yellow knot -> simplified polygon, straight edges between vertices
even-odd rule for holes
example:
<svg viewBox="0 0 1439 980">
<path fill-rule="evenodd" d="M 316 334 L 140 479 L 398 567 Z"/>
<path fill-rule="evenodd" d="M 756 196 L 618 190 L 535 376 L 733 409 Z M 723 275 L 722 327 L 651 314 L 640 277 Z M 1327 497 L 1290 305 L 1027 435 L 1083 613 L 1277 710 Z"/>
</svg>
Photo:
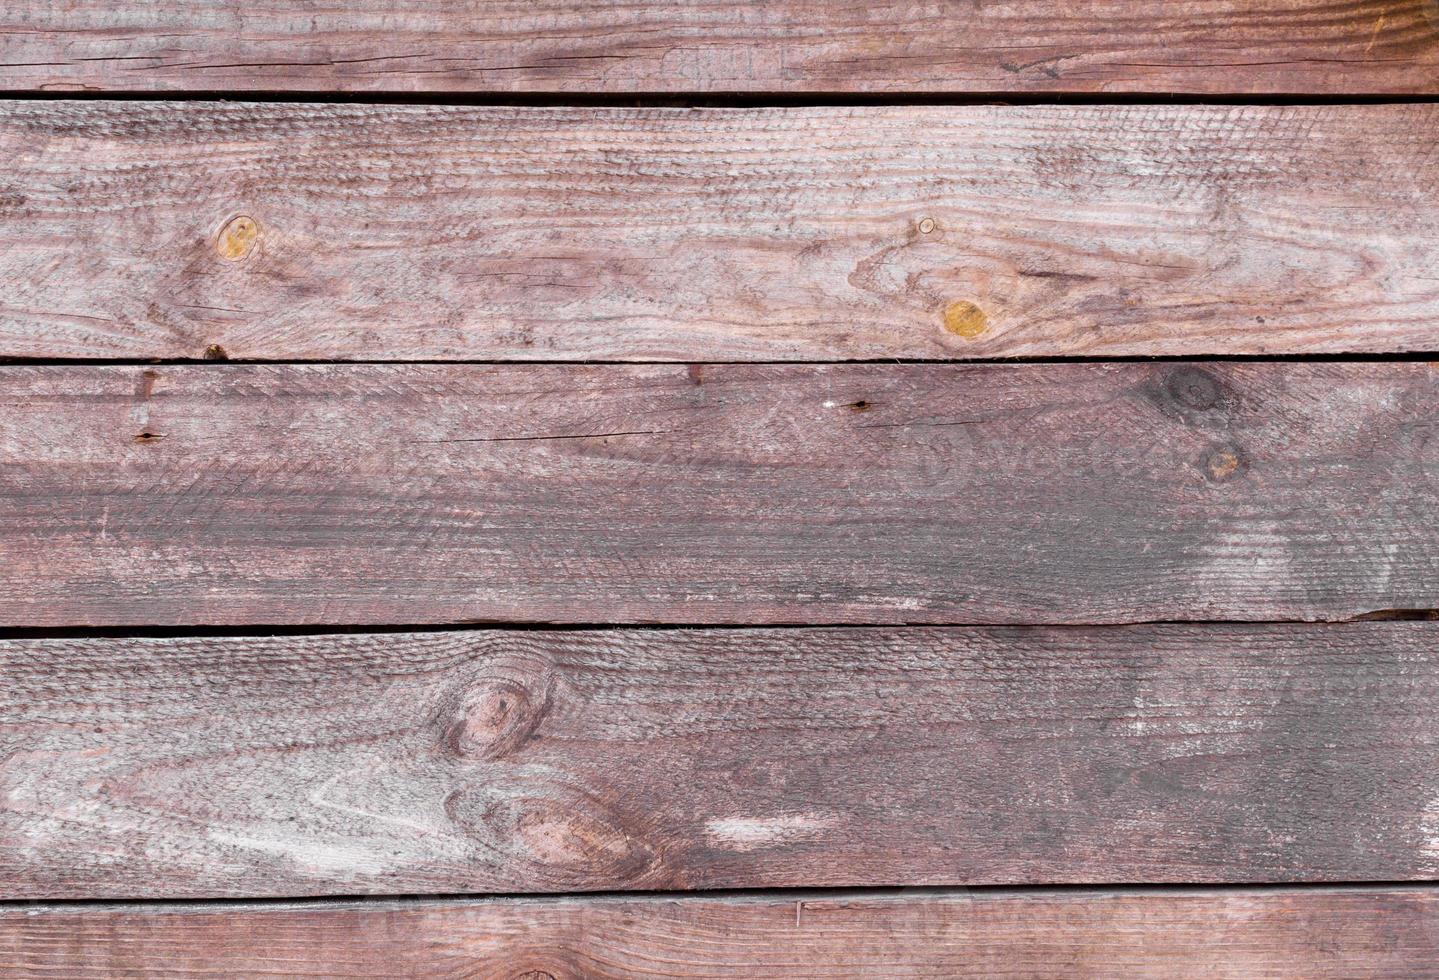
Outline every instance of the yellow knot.
<svg viewBox="0 0 1439 980">
<path fill-rule="evenodd" d="M 216 245 L 216 250 L 221 257 L 229 261 L 240 261 L 250 253 L 259 235 L 259 225 L 252 217 L 241 215 L 230 220 L 220 231 Z"/>
<path fill-rule="evenodd" d="M 1235 474 L 1243 463 L 1240 457 L 1234 449 L 1227 447 L 1222 447 L 1210 453 L 1205 462 L 1205 467 L 1211 479 L 1217 482 L 1223 482 Z"/>
<path fill-rule="evenodd" d="M 976 339 L 988 330 L 987 316 L 977 305 L 968 301 L 958 301 L 951 304 L 946 310 L 944 316 L 945 327 L 951 333 L 968 340 Z"/>
</svg>

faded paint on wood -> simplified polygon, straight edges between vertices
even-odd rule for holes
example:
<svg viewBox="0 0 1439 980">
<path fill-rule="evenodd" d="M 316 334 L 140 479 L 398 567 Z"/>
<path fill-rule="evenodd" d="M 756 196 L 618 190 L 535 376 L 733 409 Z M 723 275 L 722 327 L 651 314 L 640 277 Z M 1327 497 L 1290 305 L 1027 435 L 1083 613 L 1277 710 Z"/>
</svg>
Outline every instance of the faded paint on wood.
<svg viewBox="0 0 1439 980">
<path fill-rule="evenodd" d="M 724 366 L 231 365 L 0 367 L 0 621 L 13 626 L 245 624 L 415 624 L 479 621 L 598 623 L 1064 623 L 1191 619 L 1343 619 L 1377 610 L 1439 608 L 1439 502 L 1436 498 L 1436 368 L 1424 363 L 1161 363 L 1157 364 Z"/>
<path fill-rule="evenodd" d="M 0 356 L 353 360 L 807 360 L 1439 350 L 1439 112 L 1432 106 L 847 107 L 733 110 L 10 102 L 0 110 Z"/>
<path fill-rule="evenodd" d="M 1439 875 L 1439 659 L 1435 623 L 1369 623 L 1340 626 L 498 632 L 178 639 L 7 640 L 0 644 L 1 891 L 8 898 L 201 897 L 1017 883 L 1419 880 Z"/>
<path fill-rule="evenodd" d="M 1258 5 L 1250 0 L 1088 0 L 1084 2 L 926 3 L 909 0 L 878 5 L 849 0 L 765 2 L 685 0 L 589 3 L 566 0 L 425 3 L 360 0 L 322 7 L 299 0 L 279 0 L 259 6 L 232 0 L 168 0 L 135 5 L 107 0 L 10 0 L 0 16 L 0 89 L 133 91 L 650 92 L 959 92 L 1434 93 L 1439 90 L 1439 10 L 1431 0 L 1272 0 Z"/>
</svg>

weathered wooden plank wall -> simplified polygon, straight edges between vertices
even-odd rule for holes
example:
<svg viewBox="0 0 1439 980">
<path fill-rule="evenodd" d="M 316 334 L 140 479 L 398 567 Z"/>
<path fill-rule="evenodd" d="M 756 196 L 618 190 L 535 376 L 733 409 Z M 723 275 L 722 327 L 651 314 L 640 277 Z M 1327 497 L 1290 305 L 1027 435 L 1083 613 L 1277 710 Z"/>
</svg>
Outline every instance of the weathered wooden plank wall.
<svg viewBox="0 0 1439 980">
<path fill-rule="evenodd" d="M 1374 611 L 1439 606 L 1439 509 L 1435 479 L 1436 371 L 1427 363 L 1162 363 L 1158 364 L 565 366 L 349 365 L 14 366 L 0 369 L 6 408 L 0 416 L 0 619 L 12 625 L 372 624 L 501 621 L 588 623 L 1064 623 L 1183 619 L 1345 619 Z"/>
<path fill-rule="evenodd" d="M 935 3 L 920 2 L 685 0 L 588 3 L 571 0 L 425 3 L 359 0 L 318 8 L 304 0 L 277 0 L 259 7 L 234 0 L 172 0 L 129 5 L 107 0 L 10 0 L 0 15 L 0 78 L 6 88 L 52 91 L 357 91 L 639 93 L 672 92 L 959 92 L 1410 93 L 1433 94 L 1439 87 L 1439 11 L 1431 0 L 1085 0 L 1081 2 Z"/>
<path fill-rule="evenodd" d="M 746 110 L 485 108 L 351 105 L 188 104 L 9 102 L 0 111 L 0 354 L 13 356 L 307 359 L 750 360 L 1371 352 L 1432 349 L 1439 304 L 1439 116 L 1433 106 L 838 107 Z"/>
<path fill-rule="evenodd" d="M 0 421 L 0 973 L 8 977 L 247 976 L 1260 976 L 1433 975 L 1439 955 L 1438 483 L 1434 477 L 1439 324 L 1439 5 L 1433 0 L 1235 0 L 860 4 L 854 0 L 519 2 L 13 0 L 0 13 L 0 361 Z"/>
<path fill-rule="evenodd" d="M 508 631 L 259 638 L 0 641 L 1 786 L 9 803 L 0 814 L 0 892 L 10 898 L 213 897 L 825 886 L 1425 879 L 1439 872 L 1439 660 L 1429 623 L 1369 623 L 1346 626 L 1160 626 L 1109 628 Z"/>
<path fill-rule="evenodd" d="M 1042 976 L 1170 979 L 1177 975 L 1246 980 L 1302 975 L 1311 978 L 1430 976 L 1439 939 L 1439 909 L 1432 889 L 1390 888 L 1058 893 L 911 892 L 852 896 L 819 893 L 772 896 L 397 902 L 281 905 L 111 906 L 85 912 L 54 906 L 0 912 L 0 969 L 10 978 L 53 978 L 59 968 L 74 980 L 120 976 L 455 977 L 749 977 Z"/>
</svg>

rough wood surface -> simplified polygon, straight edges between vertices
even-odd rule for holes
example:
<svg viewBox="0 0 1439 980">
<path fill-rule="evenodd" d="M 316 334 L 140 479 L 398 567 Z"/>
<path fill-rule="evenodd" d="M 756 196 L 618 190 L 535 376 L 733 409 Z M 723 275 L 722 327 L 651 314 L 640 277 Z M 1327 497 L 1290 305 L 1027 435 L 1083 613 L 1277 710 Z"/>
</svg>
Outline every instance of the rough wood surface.
<svg viewBox="0 0 1439 980">
<path fill-rule="evenodd" d="M 1042 893 L 986 892 L 829 893 L 743 897 L 546 899 L 263 905 L 48 907 L 0 910 L 0 970 L 9 978 L 71 978 L 235 976 L 481 978 L 536 980 L 607 977 L 935 977 L 1212 978 L 1325 978 L 1433 976 L 1439 953 L 1439 900 L 1429 887 L 1345 889 Z"/>
<path fill-rule="evenodd" d="M 246 624 L 414 624 L 486 621 L 594 623 L 1062 623 L 1192 619 L 1342 619 L 1378 610 L 1439 608 L 1439 525 L 1436 369 L 1427 363 L 1171 363 L 1147 364 L 951 365 L 351 365 L 9 366 L 0 371 L 0 621 L 11 626 Z"/>
<path fill-rule="evenodd" d="M 1425 622 L 1342 625 L 725 630 L 497 631 L 262 638 L 15 640 L 0 642 L 0 799 L 0 893 L 8 898 L 213 897 L 874 885 L 1401 880 L 1439 875 L 1439 626 Z"/>
<path fill-rule="evenodd" d="M 1431 0 L 1128 0 L 862 3 L 857 0 L 663 0 L 587 3 L 577 0 L 357 1 L 319 6 L 305 0 L 279 0 L 258 6 L 234 0 L 163 0 L 132 4 L 114 0 L 9 0 L 0 14 L 0 89 L 171 91 L 765 92 L 959 92 L 1434 93 L 1439 90 L 1439 7 Z"/>
<path fill-rule="evenodd" d="M 356 360 L 754 360 L 1423 351 L 1439 349 L 1439 109 L 1429 105 L 1293 107 L 938 107 L 715 110 L 10 102 L 0 112 L 0 356 Z"/>
</svg>

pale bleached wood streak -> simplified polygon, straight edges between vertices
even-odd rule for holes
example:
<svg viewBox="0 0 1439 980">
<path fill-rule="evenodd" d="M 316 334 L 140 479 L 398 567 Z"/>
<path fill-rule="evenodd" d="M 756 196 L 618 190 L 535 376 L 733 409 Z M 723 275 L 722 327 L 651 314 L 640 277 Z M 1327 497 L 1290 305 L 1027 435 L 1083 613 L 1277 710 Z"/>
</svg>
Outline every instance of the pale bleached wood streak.
<svg viewBox="0 0 1439 980">
<path fill-rule="evenodd" d="M 594 623 L 1075 623 L 1189 619 L 1344 619 L 1378 610 L 1439 608 L 1439 506 L 1436 371 L 1429 363 L 1160 363 L 1151 364 L 943 365 L 307 365 L 11 366 L 0 369 L 0 622 L 13 626 L 248 624 L 415 624 L 488 621 Z"/>
<path fill-rule="evenodd" d="M 357 0 L 320 6 L 306 0 L 276 0 L 259 6 L 235 0 L 65 0 L 9 0 L 0 14 L 0 89 L 62 91 L 549 92 L 584 93 L 724 92 L 958 92 L 1432 94 L 1439 90 L 1439 7 L 1431 0 L 1113 0 L 940 3 L 918 2 L 691 0 L 444 2 Z"/>
<path fill-rule="evenodd" d="M 1321 625 L 727 630 L 496 631 L 252 638 L 6 640 L 0 643 L 1 892 L 8 898 L 213 897 L 876 885 L 1397 880 L 1439 875 L 1439 656 L 1433 623 Z"/>
<path fill-rule="evenodd" d="M 1439 903 L 1432 888 L 1392 886 L 1354 889 L 1192 890 L 1169 892 L 983 892 L 829 893 L 792 896 L 590 898 L 247 905 L 50 907 L 0 910 L 0 971 L 15 979 L 209 976 L 484 978 L 511 980 L 574 980 L 585 978 L 777 976 L 815 978 L 973 977 L 1156 978 L 1199 976 L 1220 980 L 1430 976 L 1439 954 Z"/>
<path fill-rule="evenodd" d="M 845 107 L 735 110 L 10 102 L 0 110 L 0 356 L 348 360 L 811 360 L 1426 351 L 1439 349 L 1439 111 L 1428 105 L 1372 106 Z"/>
</svg>

